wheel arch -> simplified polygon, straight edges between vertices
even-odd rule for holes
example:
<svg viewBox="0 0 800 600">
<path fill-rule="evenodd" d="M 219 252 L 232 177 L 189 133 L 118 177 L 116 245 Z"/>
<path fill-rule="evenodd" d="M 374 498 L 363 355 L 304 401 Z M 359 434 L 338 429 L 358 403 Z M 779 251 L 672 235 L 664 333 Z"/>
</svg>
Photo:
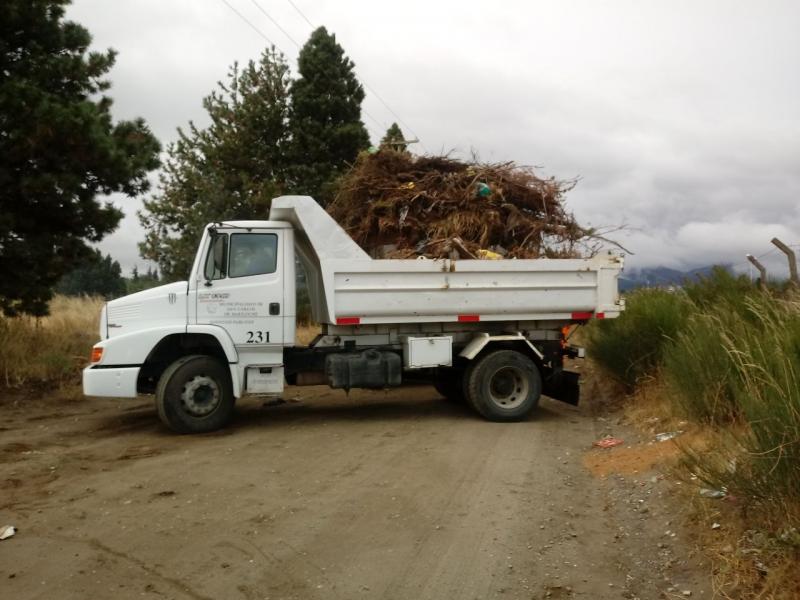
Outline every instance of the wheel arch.
<svg viewBox="0 0 800 600">
<path fill-rule="evenodd" d="M 479 333 L 473 337 L 459 353 L 459 357 L 467 360 L 471 362 L 490 351 L 502 349 L 508 349 L 515 350 L 529 357 L 541 368 L 544 361 L 544 356 L 541 351 L 537 348 L 526 338 L 520 334 L 491 335 L 487 333 Z"/>
<path fill-rule="evenodd" d="M 239 359 L 231 339 L 223 332 L 224 336 L 213 330 L 219 328 L 198 328 L 187 332 L 173 333 L 164 336 L 153 346 L 142 365 L 137 381 L 137 392 L 142 393 L 153 393 L 161 376 L 168 367 L 176 361 L 186 356 L 198 354 L 212 356 L 230 369 L 235 396 L 238 397 L 239 388 L 236 373 L 236 363 Z"/>
</svg>

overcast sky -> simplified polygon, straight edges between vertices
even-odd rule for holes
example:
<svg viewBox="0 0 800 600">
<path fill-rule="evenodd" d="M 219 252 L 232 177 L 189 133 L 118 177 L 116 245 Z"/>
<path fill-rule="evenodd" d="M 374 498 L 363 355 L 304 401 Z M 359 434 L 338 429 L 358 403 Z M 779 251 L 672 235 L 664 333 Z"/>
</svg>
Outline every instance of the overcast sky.
<svg viewBox="0 0 800 600">
<path fill-rule="evenodd" d="M 483 160 L 510 160 L 541 167 L 540 174 L 582 179 L 568 197 L 568 206 L 585 225 L 627 225 L 631 230 L 616 236 L 632 253 L 627 265 L 687 268 L 718 262 L 743 263 L 746 251 L 758 255 L 770 251 L 772 236 L 800 245 L 800 3 L 793 1 L 554 1 L 495 2 L 408 0 L 404 2 L 293 0 L 310 22 L 330 29 L 355 63 L 359 78 L 378 93 L 422 142 L 415 151 L 468 153 L 475 149 Z M 97 48 L 113 47 L 120 53 L 110 77 L 116 118 L 144 117 L 165 146 L 188 121 L 207 124 L 201 102 L 234 62 L 256 58 L 268 42 L 221 0 L 75 0 L 67 16 L 89 28 Z M 287 55 L 294 71 L 298 47 L 258 9 L 263 9 L 301 45 L 312 29 L 288 0 L 226 0 Z M 140 201 L 119 198 L 127 220 L 101 245 L 128 269 L 140 260 L 135 244 L 144 237 L 135 215 Z M 365 102 L 365 122 L 375 142 L 395 117 L 369 90 Z M 775 252 L 764 258 L 775 273 L 786 268 Z"/>
</svg>

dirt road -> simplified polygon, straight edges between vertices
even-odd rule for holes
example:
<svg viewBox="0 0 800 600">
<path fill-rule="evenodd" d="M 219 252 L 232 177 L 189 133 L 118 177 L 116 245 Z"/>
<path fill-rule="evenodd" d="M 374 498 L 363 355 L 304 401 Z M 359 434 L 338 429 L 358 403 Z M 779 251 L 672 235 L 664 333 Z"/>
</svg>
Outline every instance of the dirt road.
<svg viewBox="0 0 800 600">
<path fill-rule="evenodd" d="M 68 402 L 3 399 L 0 409 L 0 523 L 19 527 L 16 537 L 0 542 L 0 586 L 3 598 L 356 599 L 614 598 L 709 597 L 706 573 L 676 516 L 671 484 L 651 473 L 594 477 L 585 466 L 587 457 L 603 462 L 590 443 L 606 432 L 633 434 L 580 410 L 544 400 L 536 418 L 516 425 L 488 423 L 440 398 L 431 387 L 417 387 L 385 393 L 340 393 L 321 388 L 290 388 L 284 404 L 267 406 L 252 400 L 239 407 L 235 424 L 221 433 L 199 436 L 175 436 L 160 425 L 150 402 L 103 400 Z"/>
</svg>

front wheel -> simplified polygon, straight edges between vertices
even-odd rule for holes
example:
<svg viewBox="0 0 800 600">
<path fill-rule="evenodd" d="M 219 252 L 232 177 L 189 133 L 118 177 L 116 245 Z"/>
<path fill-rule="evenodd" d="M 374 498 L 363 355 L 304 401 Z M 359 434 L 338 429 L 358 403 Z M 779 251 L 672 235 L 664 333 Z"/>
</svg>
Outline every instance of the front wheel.
<svg viewBox="0 0 800 600">
<path fill-rule="evenodd" d="M 192 355 L 181 358 L 168 367 L 161 376 L 155 393 L 156 405 L 160 419 L 173 430 L 179 433 L 202 433 L 216 430 L 225 426 L 231 419 L 235 402 L 232 389 L 230 374 L 226 366 L 217 359 L 207 355 Z"/>
<path fill-rule="evenodd" d="M 542 379 L 538 368 L 532 360 L 522 353 L 511 350 L 497 350 L 482 357 L 468 370 L 465 391 L 470 404 L 485 418 L 492 421 L 508 422 L 522 420 L 532 412 L 538 404 L 542 389 Z"/>
</svg>

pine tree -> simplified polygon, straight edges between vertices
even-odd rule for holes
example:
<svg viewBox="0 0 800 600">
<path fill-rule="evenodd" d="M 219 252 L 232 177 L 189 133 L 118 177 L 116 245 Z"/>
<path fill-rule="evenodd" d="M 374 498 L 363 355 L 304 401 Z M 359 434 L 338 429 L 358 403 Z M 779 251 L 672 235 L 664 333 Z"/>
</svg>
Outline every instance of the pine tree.
<svg viewBox="0 0 800 600">
<path fill-rule="evenodd" d="M 398 143 L 405 140 L 404 134 L 397 123 L 393 122 L 382 139 L 380 145 L 381 148 L 389 148 L 403 153 L 407 148 L 406 144 Z"/>
<path fill-rule="evenodd" d="M 121 268 L 119 263 L 108 254 L 104 257 L 99 250 L 94 249 L 81 264 L 63 277 L 56 287 L 56 291 L 62 294 L 75 296 L 80 295 L 98 295 L 108 298 L 119 297 L 126 292 L 125 282 L 121 275 Z"/>
<path fill-rule="evenodd" d="M 140 247 L 142 256 L 158 263 L 166 281 L 187 278 L 203 227 L 209 222 L 237 219 L 267 219 L 272 198 L 285 192 L 288 163 L 289 68 L 283 56 L 273 48 L 264 51 L 258 62 L 250 61 L 242 70 L 235 64 L 230 70 L 227 83 L 218 82 L 218 88 L 205 98 L 203 104 L 211 120 L 208 128 L 200 129 L 190 122 L 187 132 L 179 129 L 179 140 L 169 146 L 158 192 L 144 203 L 144 210 L 138 213 L 147 237 Z"/>
<path fill-rule="evenodd" d="M 139 273 L 137 267 L 135 267 L 130 278 L 125 279 L 126 293 L 130 294 L 157 286 L 161 284 L 158 275 L 158 271 L 149 265 L 147 271 L 143 274 Z"/>
<path fill-rule="evenodd" d="M 337 41 L 323 26 L 314 31 L 300 52 L 298 59 L 299 77 L 291 85 L 292 177 L 292 188 L 295 193 L 311 195 L 324 206 L 332 198 L 334 180 L 356 157 L 358 152 L 369 147 L 369 137 L 361 118 L 361 105 L 365 94 L 354 73 L 354 65 Z"/>
<path fill-rule="evenodd" d="M 98 202 L 98 196 L 120 191 L 132 197 L 148 189 L 147 172 L 158 166 L 159 144 L 142 120 L 112 122 L 110 111 L 112 101 L 103 94 L 111 85 L 103 78 L 114 64 L 115 52 L 86 52 L 92 38 L 83 26 L 63 20 L 66 0 L 4 0 L 0 5 L 0 204 L 0 308 L 6 314 L 25 313 L 45 315 L 54 284 L 79 261 L 92 255 L 86 242 L 97 242 L 117 227 L 123 213 L 109 202 Z"/>
</svg>

